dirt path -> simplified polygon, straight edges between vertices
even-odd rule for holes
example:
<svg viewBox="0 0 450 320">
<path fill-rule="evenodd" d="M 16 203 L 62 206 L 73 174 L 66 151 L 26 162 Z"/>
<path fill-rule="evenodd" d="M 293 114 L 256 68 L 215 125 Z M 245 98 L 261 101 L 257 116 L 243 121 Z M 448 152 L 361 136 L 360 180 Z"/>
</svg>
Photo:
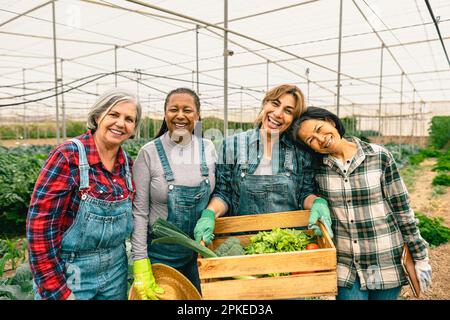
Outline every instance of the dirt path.
<svg viewBox="0 0 450 320">
<path fill-rule="evenodd" d="M 431 182 L 436 175 L 431 169 L 436 163 L 436 159 L 427 159 L 421 163 L 420 168 L 416 173 L 416 179 L 414 184 L 414 188 L 410 195 L 412 207 L 415 211 L 419 211 L 431 217 L 439 216 L 444 218 L 444 225 L 450 228 L 450 189 L 448 186 L 445 194 L 438 195 L 434 194 Z M 430 249 L 430 261 L 433 271 L 433 278 L 432 276 L 433 285 L 429 293 L 420 297 L 419 300 L 450 300 L 450 243 Z M 402 291 L 401 296 L 406 299 L 413 300 L 417 300 L 413 295 L 409 287 L 405 286 Z"/>
<path fill-rule="evenodd" d="M 16 147 L 24 145 L 46 145 L 44 144 L 56 145 L 56 138 L 50 138 L 46 139 L 37 139 L 17 140 L 0 140 L 0 145 L 6 147 L 10 148 L 11 147 Z M 62 143 L 62 138 L 61 141 Z"/>
</svg>

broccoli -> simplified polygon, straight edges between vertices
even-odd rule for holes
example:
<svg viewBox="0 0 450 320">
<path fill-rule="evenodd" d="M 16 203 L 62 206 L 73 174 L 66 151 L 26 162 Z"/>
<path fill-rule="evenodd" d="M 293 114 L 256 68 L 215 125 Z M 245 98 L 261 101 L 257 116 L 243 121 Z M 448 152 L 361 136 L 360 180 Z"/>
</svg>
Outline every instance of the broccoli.
<svg viewBox="0 0 450 320">
<path fill-rule="evenodd" d="M 228 256 L 245 255 L 245 251 L 243 247 L 241 246 L 240 241 L 238 238 L 234 237 L 230 237 L 222 243 L 215 251 L 215 252 L 219 257 Z"/>
</svg>

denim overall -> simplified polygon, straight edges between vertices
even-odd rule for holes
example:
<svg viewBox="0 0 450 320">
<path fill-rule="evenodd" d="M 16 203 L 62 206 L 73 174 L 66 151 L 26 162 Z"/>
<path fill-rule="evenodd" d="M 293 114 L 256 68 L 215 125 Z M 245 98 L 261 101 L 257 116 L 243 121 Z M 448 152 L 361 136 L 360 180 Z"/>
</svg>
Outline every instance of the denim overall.
<svg viewBox="0 0 450 320">
<path fill-rule="evenodd" d="M 67 284 L 77 300 L 127 300 L 127 285 L 128 261 L 125 246 L 125 241 L 133 231 L 132 204 L 130 196 L 125 199 L 117 201 L 108 201 L 94 198 L 85 192 L 90 189 L 89 180 L 89 166 L 83 144 L 78 139 L 70 139 L 77 145 L 79 152 L 80 190 L 82 194 L 79 207 L 74 222 L 62 236 L 60 256 L 65 264 L 65 273 Z M 127 187 L 131 194 L 133 191 L 131 174 L 126 153 L 123 152 L 125 160 L 126 181 Z M 35 289 L 35 299 L 41 298 Z"/>
<path fill-rule="evenodd" d="M 239 160 L 240 166 L 240 180 L 239 211 L 236 215 L 245 215 L 298 210 L 299 207 L 296 195 L 296 185 L 293 164 L 293 149 L 287 148 L 284 164 L 284 172 L 271 175 L 256 175 L 247 173 L 249 164 L 247 157 L 247 153 L 245 149 L 245 144 L 240 144 Z"/>
<path fill-rule="evenodd" d="M 167 221 L 171 223 L 194 239 L 194 229 L 197 222 L 201 215 L 201 211 L 206 208 L 209 201 L 210 191 L 210 183 L 208 177 L 208 169 L 205 156 L 203 140 L 199 138 L 199 149 L 201 162 L 200 169 L 204 180 L 197 186 L 192 187 L 173 184 L 174 178 L 169 162 L 160 139 L 156 139 L 155 144 L 164 172 L 164 176 L 168 184 L 168 197 L 167 202 L 168 214 Z M 148 243 L 148 255 L 152 263 L 162 263 L 170 266 L 178 270 L 186 276 L 196 287 L 200 291 L 200 283 L 197 266 L 197 253 L 192 250 L 180 245 L 172 244 L 152 244 Z M 151 236 L 148 240 L 151 241 Z"/>
</svg>

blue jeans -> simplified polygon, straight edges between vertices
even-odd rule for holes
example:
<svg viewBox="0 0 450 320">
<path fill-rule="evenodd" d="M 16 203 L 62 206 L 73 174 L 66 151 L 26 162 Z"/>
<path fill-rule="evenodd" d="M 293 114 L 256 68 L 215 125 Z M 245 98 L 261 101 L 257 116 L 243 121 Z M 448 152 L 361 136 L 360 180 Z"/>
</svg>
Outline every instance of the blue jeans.
<svg viewBox="0 0 450 320">
<path fill-rule="evenodd" d="M 382 290 L 360 290 L 361 285 L 360 284 L 359 277 L 357 276 L 352 288 L 338 287 L 338 294 L 335 300 L 397 300 L 401 290 L 401 286 L 394 288 Z"/>
</svg>

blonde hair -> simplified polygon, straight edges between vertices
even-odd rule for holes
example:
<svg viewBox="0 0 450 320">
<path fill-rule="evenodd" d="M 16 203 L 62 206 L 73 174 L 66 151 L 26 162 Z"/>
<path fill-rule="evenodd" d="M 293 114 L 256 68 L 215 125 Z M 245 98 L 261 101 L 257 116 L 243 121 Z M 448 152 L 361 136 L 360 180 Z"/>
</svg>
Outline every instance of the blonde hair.
<svg viewBox="0 0 450 320">
<path fill-rule="evenodd" d="M 302 92 L 297 86 L 288 84 L 283 84 L 269 90 L 266 94 L 262 101 L 261 109 L 259 114 L 254 123 L 255 127 L 261 127 L 262 122 L 264 114 L 263 109 L 264 111 L 264 105 L 268 102 L 273 101 L 278 99 L 285 94 L 290 94 L 295 97 L 294 116 L 294 120 L 307 110 L 307 106 L 305 102 L 304 94 Z"/>
</svg>

